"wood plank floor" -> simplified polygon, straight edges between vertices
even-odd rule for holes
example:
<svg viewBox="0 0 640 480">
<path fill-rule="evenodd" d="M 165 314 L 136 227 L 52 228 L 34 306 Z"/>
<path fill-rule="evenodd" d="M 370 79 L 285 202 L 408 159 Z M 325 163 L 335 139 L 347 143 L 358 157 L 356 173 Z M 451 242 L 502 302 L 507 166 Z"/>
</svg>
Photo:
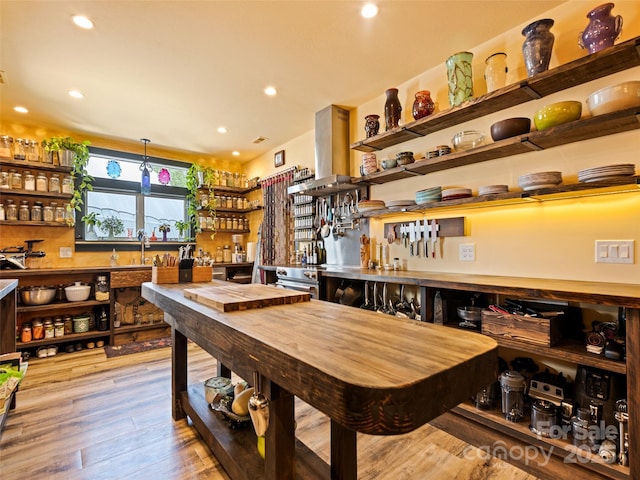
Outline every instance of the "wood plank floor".
<svg viewBox="0 0 640 480">
<path fill-rule="evenodd" d="M 0 476 L 1 480 L 110 479 L 151 478 L 155 480 L 196 479 L 224 480 L 229 478 L 186 419 L 175 423 L 170 416 L 170 348 L 107 359 L 103 349 L 95 349 L 43 359 L 32 360 L 17 397 L 17 408 L 10 413 L 0 440 Z M 358 442 L 359 478 L 365 480 L 406 479 L 453 480 L 536 480 L 533 476 L 494 458 L 486 459 L 479 451 L 428 424 L 416 431 L 399 437 L 376 437 L 360 435 Z M 297 436 L 328 462 L 329 458 L 329 423 L 326 417 L 311 407 L 298 400 L 296 404 Z M 189 349 L 189 382 L 201 382 L 215 374 L 215 360 L 191 343 Z"/>
</svg>

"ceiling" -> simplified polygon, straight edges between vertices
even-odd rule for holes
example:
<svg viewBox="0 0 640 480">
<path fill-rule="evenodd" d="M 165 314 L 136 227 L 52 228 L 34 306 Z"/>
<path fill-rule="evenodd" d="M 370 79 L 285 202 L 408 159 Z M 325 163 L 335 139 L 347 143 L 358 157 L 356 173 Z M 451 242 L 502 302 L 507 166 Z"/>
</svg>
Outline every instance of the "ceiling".
<svg viewBox="0 0 640 480">
<path fill-rule="evenodd" d="M 154 145 L 224 159 L 250 160 L 314 128 L 315 113 L 331 103 L 352 108 L 443 62 L 453 52 L 469 49 L 554 7 L 564 1 L 378 0 L 380 14 L 371 20 L 359 16 L 363 1 L 316 0 L 260 1 L 131 0 L 55 1 L 0 0 L 0 70 L 4 71 L 0 94 L 2 122 L 34 125 L 134 143 L 143 137 L 150 138 L 150 155 Z M 94 30 L 82 30 L 71 23 L 71 14 L 86 14 L 96 24 Z M 276 97 L 267 97 L 262 91 L 271 84 L 279 91 Z M 68 90 L 81 90 L 84 99 L 70 98 Z M 16 104 L 29 108 L 29 114 L 14 113 Z M 217 133 L 218 126 L 226 126 L 228 134 Z M 241 153 L 237 158 L 230 155 L 234 149 Z M 260 144 L 253 143 L 259 137 L 267 138 Z"/>
</svg>

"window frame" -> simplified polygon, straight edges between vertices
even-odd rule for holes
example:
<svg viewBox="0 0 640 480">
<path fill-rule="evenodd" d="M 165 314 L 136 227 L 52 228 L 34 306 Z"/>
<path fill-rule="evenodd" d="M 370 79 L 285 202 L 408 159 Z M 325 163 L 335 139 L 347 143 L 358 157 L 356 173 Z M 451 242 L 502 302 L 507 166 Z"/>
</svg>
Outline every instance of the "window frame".
<svg viewBox="0 0 640 480">
<path fill-rule="evenodd" d="M 179 198 L 185 199 L 185 218 L 188 218 L 189 205 L 188 188 L 163 185 L 152 184 L 150 195 L 142 195 L 140 191 L 140 182 L 118 180 L 118 188 L 114 187 L 113 180 L 105 178 L 94 178 L 91 190 L 104 192 L 134 194 L 136 198 L 137 229 L 139 224 L 144 224 L 144 215 L 139 214 L 144 209 L 144 197 L 154 197 L 174 199 Z M 74 231 L 76 251 L 94 252 L 109 251 L 115 248 L 122 251 L 135 251 L 140 249 L 140 242 L 136 240 L 85 240 L 85 224 L 80 220 L 86 213 L 88 192 L 83 193 L 83 202 L 79 211 L 75 211 L 75 222 Z M 91 156 L 106 156 L 116 160 L 120 159 L 138 162 L 142 162 L 142 155 L 90 146 L 89 151 Z M 192 165 L 188 162 L 148 156 L 148 161 L 153 164 L 171 167 L 181 167 L 187 169 Z M 151 248 L 145 250 L 167 251 L 167 247 L 182 245 L 193 242 L 166 241 L 168 242 L 151 242 Z"/>
</svg>

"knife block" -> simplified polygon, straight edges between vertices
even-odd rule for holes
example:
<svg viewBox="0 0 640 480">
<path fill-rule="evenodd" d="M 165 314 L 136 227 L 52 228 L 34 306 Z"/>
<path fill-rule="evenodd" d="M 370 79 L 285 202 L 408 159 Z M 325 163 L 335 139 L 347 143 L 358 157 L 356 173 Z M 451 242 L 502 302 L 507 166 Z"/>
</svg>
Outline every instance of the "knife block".
<svg viewBox="0 0 640 480">
<path fill-rule="evenodd" d="M 179 283 L 179 271 L 178 267 L 162 267 L 152 266 L 152 283 L 163 284 L 172 284 Z"/>
</svg>

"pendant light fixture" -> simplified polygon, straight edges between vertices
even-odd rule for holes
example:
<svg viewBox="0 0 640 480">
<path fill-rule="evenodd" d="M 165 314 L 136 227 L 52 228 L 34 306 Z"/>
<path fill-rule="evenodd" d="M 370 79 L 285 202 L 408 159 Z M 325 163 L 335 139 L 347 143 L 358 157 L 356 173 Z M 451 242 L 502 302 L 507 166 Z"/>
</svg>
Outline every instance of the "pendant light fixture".
<svg viewBox="0 0 640 480">
<path fill-rule="evenodd" d="M 150 172 L 153 171 L 151 165 L 148 160 L 147 153 L 147 144 L 150 140 L 142 137 L 141 141 L 144 142 L 144 154 L 142 162 L 139 168 L 141 172 L 141 194 L 146 195 L 150 194 L 151 190 L 151 181 Z"/>
</svg>

